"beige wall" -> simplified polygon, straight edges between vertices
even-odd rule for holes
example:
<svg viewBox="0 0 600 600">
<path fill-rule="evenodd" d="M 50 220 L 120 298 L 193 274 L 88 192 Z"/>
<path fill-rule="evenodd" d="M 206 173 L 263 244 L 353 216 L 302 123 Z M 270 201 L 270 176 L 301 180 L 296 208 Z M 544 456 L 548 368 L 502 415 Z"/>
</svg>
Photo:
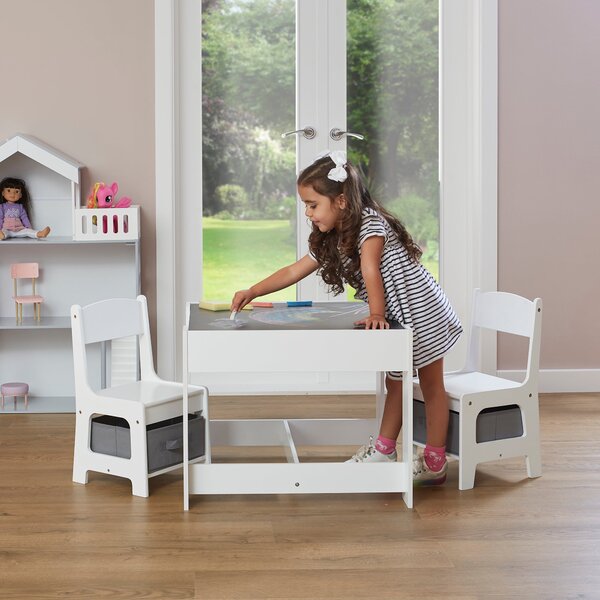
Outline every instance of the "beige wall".
<svg viewBox="0 0 600 600">
<path fill-rule="evenodd" d="M 156 269 L 155 244 L 154 110 L 154 2 L 149 0 L 0 0 L 0 20 L 2 28 L 2 48 L 0 54 L 0 140 L 18 133 L 33 135 L 84 164 L 82 192 L 86 197 L 94 181 L 119 182 L 120 195 L 128 195 L 141 206 L 142 290 L 149 298 L 152 316 L 155 322 Z"/>
<path fill-rule="evenodd" d="M 600 186 L 600 79 L 598 72 L 600 61 L 600 2 L 596 0 L 499 0 L 499 246 L 498 251 L 499 289 L 515 292 L 531 298 L 541 296 L 544 302 L 543 336 L 541 366 L 546 369 L 600 369 L 600 269 L 599 264 Z M 499 367 L 508 369 L 515 368 L 520 354 L 516 346 L 500 343 Z"/>
<path fill-rule="evenodd" d="M 600 368 L 600 321 L 597 310 L 600 287 L 597 234 L 600 218 L 600 100 L 600 79 L 597 74 L 600 51 L 600 3 L 596 0 L 499 0 L 499 288 L 531 297 L 542 296 L 545 306 L 542 368 Z M 95 180 L 118 180 L 122 191 L 142 206 L 142 290 L 148 295 L 154 318 L 156 285 L 154 167 L 154 29 L 152 0 L 0 0 L 3 35 L 0 65 L 2 91 L 0 109 L 0 140 L 19 132 L 34 135 L 84 163 L 84 193 Z M 523 349 L 502 340 L 499 351 L 500 368 L 518 368 Z"/>
</svg>

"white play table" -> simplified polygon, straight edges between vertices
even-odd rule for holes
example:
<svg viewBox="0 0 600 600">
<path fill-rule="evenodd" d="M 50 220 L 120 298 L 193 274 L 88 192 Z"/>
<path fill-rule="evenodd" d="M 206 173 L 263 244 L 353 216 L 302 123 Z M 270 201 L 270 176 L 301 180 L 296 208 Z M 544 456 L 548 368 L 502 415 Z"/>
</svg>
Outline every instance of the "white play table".
<svg viewBox="0 0 600 600">
<path fill-rule="evenodd" d="M 241 311 L 236 328 L 227 328 L 228 313 L 216 313 L 199 309 L 197 304 L 188 303 L 183 331 L 183 357 L 184 415 L 188 413 L 188 387 L 191 373 L 213 372 L 373 372 L 376 376 L 376 417 L 372 419 L 278 419 L 210 420 L 206 402 L 206 455 L 203 462 L 189 463 L 187 419 L 184 419 L 184 510 L 189 510 L 189 494 L 276 494 L 401 492 L 407 507 L 412 508 L 413 403 L 412 398 L 412 331 L 408 329 L 368 330 L 353 328 L 352 323 L 364 314 L 365 305 L 347 302 L 314 303 L 312 308 L 270 308 Z M 402 460 L 395 463 L 360 464 L 299 462 L 296 446 L 363 445 L 370 435 L 377 435 L 384 404 L 384 374 L 388 370 L 404 371 L 403 395 Z M 212 463 L 211 446 L 279 446 L 285 449 L 288 463 Z M 285 322 L 292 309 L 300 322 Z"/>
</svg>

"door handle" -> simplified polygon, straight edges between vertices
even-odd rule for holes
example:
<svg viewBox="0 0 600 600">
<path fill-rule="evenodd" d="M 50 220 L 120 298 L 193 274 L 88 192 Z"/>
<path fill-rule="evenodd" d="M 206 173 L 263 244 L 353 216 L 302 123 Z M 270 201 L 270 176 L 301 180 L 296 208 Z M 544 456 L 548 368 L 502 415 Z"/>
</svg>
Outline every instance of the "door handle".
<svg viewBox="0 0 600 600">
<path fill-rule="evenodd" d="M 330 130 L 330 136 L 333 140 L 338 141 L 345 135 L 348 137 L 353 137 L 360 140 L 364 140 L 364 136 L 360 134 L 346 131 L 342 131 L 338 128 L 334 128 Z"/>
<path fill-rule="evenodd" d="M 304 138 L 308 139 L 312 139 L 316 136 L 316 132 L 313 127 L 307 126 L 305 128 L 293 131 L 286 132 L 281 134 L 281 137 L 284 138 L 291 135 L 298 134 L 302 134 Z"/>
</svg>

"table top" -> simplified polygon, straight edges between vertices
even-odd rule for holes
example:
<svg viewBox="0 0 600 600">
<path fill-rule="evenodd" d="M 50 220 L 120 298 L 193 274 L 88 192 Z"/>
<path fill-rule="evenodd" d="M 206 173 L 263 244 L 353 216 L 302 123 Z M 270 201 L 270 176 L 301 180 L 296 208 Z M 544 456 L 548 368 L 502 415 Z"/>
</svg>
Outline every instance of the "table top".
<svg viewBox="0 0 600 600">
<path fill-rule="evenodd" d="M 354 323 L 369 316 L 369 306 L 363 302 L 315 302 L 310 306 L 289 306 L 284 302 L 279 303 L 275 302 L 272 308 L 257 307 L 250 310 L 244 310 L 237 313 L 235 319 L 231 321 L 229 311 L 212 311 L 198 308 L 198 304 L 190 304 L 189 331 L 246 330 L 347 330 L 355 329 Z M 390 328 L 403 328 L 398 322 L 390 322 Z"/>
</svg>

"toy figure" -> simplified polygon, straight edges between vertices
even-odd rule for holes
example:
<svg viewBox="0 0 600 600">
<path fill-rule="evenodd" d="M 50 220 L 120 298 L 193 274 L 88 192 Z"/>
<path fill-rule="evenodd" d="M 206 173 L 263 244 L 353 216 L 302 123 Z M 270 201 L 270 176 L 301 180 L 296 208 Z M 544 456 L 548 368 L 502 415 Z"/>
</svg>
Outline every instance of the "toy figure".
<svg viewBox="0 0 600 600">
<path fill-rule="evenodd" d="M 44 229 L 37 231 L 32 228 L 28 215 L 30 211 L 30 196 L 24 181 L 20 179 L 11 177 L 5 177 L 0 184 L 1 201 L 0 199 L 0 240 L 13 237 L 46 238 L 50 232 L 50 227 L 46 226 Z"/>
<path fill-rule="evenodd" d="M 129 197 L 121 197 L 117 202 L 116 197 L 118 189 L 118 184 L 114 181 L 113 184 L 108 186 L 103 183 L 96 183 L 88 198 L 87 207 L 90 208 L 128 208 L 133 203 Z"/>
<path fill-rule="evenodd" d="M 102 182 L 96 182 L 88 197 L 87 204 L 87 208 L 127 208 L 131 206 L 132 200 L 128 197 L 123 196 L 119 200 L 115 200 L 118 189 L 118 185 L 115 181 L 109 187 Z M 103 232 L 107 234 L 108 228 L 107 216 L 103 216 L 102 220 L 103 226 Z M 118 220 L 116 216 L 113 217 L 113 232 L 118 232 Z M 123 229 L 126 234 L 128 230 L 127 221 L 125 219 Z M 92 219 L 92 224 L 97 225 L 97 219 L 95 215 Z"/>
</svg>

